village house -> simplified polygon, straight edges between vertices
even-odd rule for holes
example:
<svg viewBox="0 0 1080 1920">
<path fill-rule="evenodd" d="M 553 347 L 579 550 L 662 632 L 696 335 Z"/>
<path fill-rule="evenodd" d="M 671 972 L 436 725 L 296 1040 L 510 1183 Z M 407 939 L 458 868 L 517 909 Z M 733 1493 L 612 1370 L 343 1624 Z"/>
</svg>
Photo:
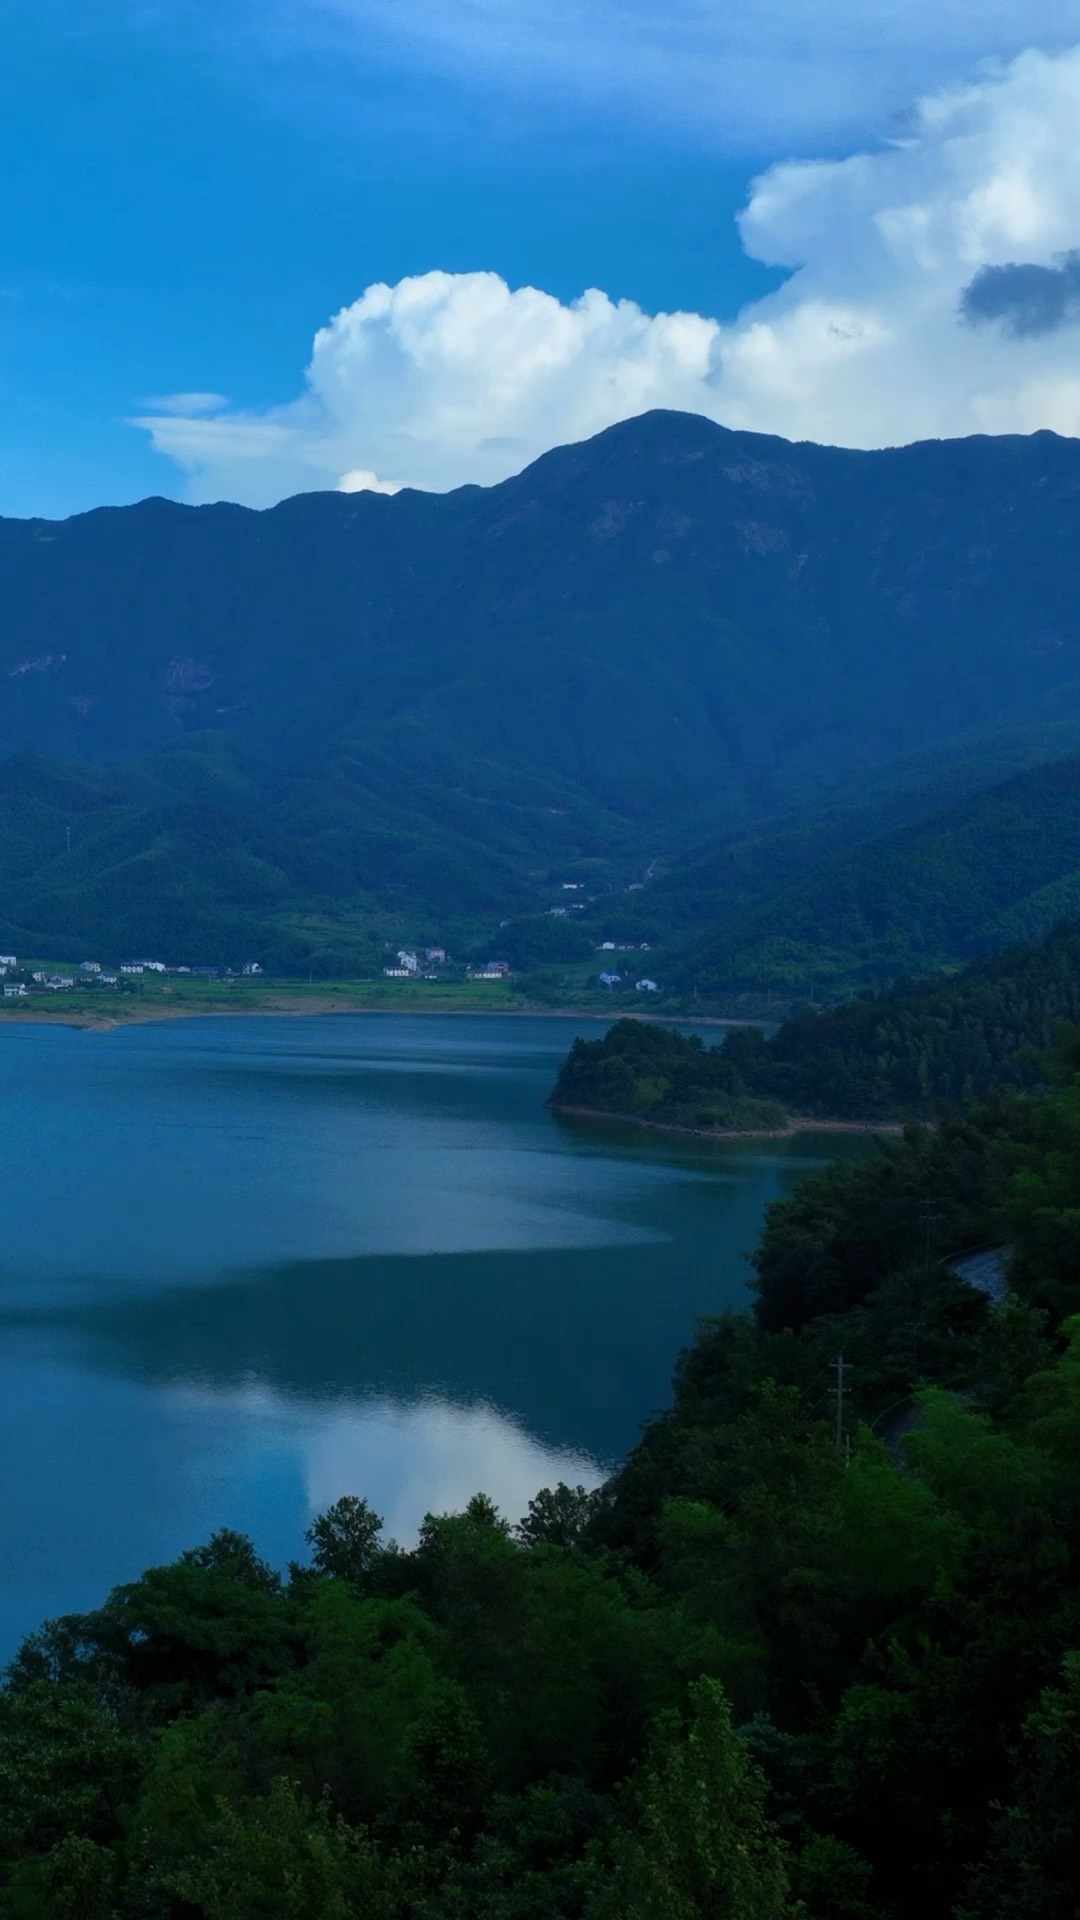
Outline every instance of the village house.
<svg viewBox="0 0 1080 1920">
<path fill-rule="evenodd" d="M 12 969 L 16 968 L 18 964 L 17 957 L 13 955 L 0 955 L 0 968 L 8 969 Z"/>
<path fill-rule="evenodd" d="M 635 983 L 636 991 L 641 992 L 658 992 L 658 984 L 655 980 L 648 978 L 642 978 Z"/>
<path fill-rule="evenodd" d="M 447 957 L 446 950 L 440 946 L 433 946 L 425 949 L 424 957 L 428 963 L 437 964 L 445 964 Z"/>
<path fill-rule="evenodd" d="M 103 986 L 116 987 L 119 983 L 118 976 L 115 974 L 102 973 L 99 978 L 99 984 Z"/>
<path fill-rule="evenodd" d="M 557 906 L 548 909 L 549 915 L 553 917 L 568 917 L 568 908 L 561 906 Z"/>
<path fill-rule="evenodd" d="M 76 983 L 73 976 L 49 976 L 45 984 L 51 991 L 72 989 Z"/>
<path fill-rule="evenodd" d="M 419 967 L 418 955 L 414 951 L 406 950 L 399 950 L 397 955 L 398 967 L 409 974 L 417 973 Z"/>
<path fill-rule="evenodd" d="M 89 975 L 99 975 L 101 972 L 101 964 L 94 961 L 83 961 L 80 965 L 80 972 Z"/>
<path fill-rule="evenodd" d="M 409 979 L 414 977 L 415 970 L 402 966 L 388 966 L 383 969 L 383 976 L 392 979 Z"/>
<path fill-rule="evenodd" d="M 144 963 L 140 962 L 130 961 L 120 963 L 120 973 L 126 975 L 142 975 L 144 971 Z"/>
<path fill-rule="evenodd" d="M 602 972 L 599 976 L 600 985 L 609 988 L 621 983 L 621 975 L 609 972 Z"/>
<path fill-rule="evenodd" d="M 23 983 L 5 984 L 3 990 L 5 998 L 18 997 L 23 997 L 27 995 L 29 990 L 27 986 Z"/>
<path fill-rule="evenodd" d="M 243 975 L 249 977 L 261 975 L 263 971 L 261 964 L 256 962 L 249 962 L 244 964 L 242 969 Z"/>
</svg>

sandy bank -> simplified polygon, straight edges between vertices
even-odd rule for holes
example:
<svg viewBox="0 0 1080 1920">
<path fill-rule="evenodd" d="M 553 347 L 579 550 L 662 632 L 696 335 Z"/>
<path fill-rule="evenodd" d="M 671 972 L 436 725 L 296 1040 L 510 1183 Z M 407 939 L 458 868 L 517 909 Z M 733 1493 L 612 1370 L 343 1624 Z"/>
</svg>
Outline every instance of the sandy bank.
<svg viewBox="0 0 1080 1920">
<path fill-rule="evenodd" d="M 664 1133 L 684 1135 L 719 1142 L 742 1139 L 780 1139 L 810 1132 L 863 1133 L 897 1135 L 902 1133 L 904 1123 L 896 1121 L 854 1120 L 790 1115 L 782 1128 L 740 1129 L 698 1128 L 650 1120 L 642 1117 L 547 1102 L 550 1111 L 563 1116 L 625 1124 Z"/>
</svg>

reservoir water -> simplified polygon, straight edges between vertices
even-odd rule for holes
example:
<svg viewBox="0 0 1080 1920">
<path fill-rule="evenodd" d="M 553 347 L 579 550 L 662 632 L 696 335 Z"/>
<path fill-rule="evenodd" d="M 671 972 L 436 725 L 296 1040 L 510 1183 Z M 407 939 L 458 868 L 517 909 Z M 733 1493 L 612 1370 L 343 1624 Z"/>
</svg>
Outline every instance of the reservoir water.
<svg viewBox="0 0 1080 1920">
<path fill-rule="evenodd" d="M 347 1490 L 365 1494 L 404 1543 L 427 1510 L 451 1510 L 482 1488 L 516 1519 L 536 1489 L 560 1478 L 594 1484 L 633 1442 L 639 1423 L 666 1400 L 673 1362 L 700 1315 L 746 1300 L 747 1262 L 765 1205 L 821 1159 L 865 1144 L 835 1136 L 719 1144 L 557 1120 L 542 1105 L 574 1034 L 602 1029 L 561 1019 L 360 1016 L 193 1019 L 90 1033 L 50 1026 L 0 1026 L 5 1143 L 0 1172 L 0 1657 L 45 1617 L 97 1604 L 112 1585 L 229 1525 L 247 1531 L 277 1565 L 303 1554 L 302 1534 L 314 1513 Z"/>
</svg>

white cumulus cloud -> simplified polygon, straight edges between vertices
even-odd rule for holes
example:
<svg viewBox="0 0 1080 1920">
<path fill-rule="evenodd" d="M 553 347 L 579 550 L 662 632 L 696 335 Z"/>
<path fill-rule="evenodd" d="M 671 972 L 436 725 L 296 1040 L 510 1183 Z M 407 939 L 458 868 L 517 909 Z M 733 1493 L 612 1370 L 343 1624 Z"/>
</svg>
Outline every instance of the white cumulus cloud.
<svg viewBox="0 0 1080 1920">
<path fill-rule="evenodd" d="M 651 313 L 594 289 L 569 304 L 533 287 L 511 289 L 495 273 L 431 273 L 368 289 L 317 333 L 301 396 L 259 412 L 156 412 L 140 419 L 157 447 L 185 469 L 190 498 L 231 497 L 259 504 L 311 487 L 444 487 L 501 479 L 544 450 L 657 405 L 701 412 L 729 425 L 856 446 L 892 444 L 922 437 L 1049 428 L 1080 435 L 1080 329 L 1066 283 L 1080 234 L 1080 58 L 1080 48 L 1054 55 L 1032 52 L 920 103 L 902 140 L 837 161 L 787 163 L 758 179 L 740 223 L 745 247 L 757 259 L 792 270 L 781 290 L 747 308 L 732 325 L 695 313 Z M 1027 325 L 1033 287 L 1047 324 Z M 1053 274 L 991 274 L 1004 267 L 1053 269 Z M 1009 300 L 1028 302 L 1010 324 Z"/>
<path fill-rule="evenodd" d="M 376 474 L 369 469 L 352 469 L 343 474 L 338 483 L 338 490 L 347 493 L 370 491 L 392 496 L 401 490 L 401 483 L 380 480 Z"/>
</svg>

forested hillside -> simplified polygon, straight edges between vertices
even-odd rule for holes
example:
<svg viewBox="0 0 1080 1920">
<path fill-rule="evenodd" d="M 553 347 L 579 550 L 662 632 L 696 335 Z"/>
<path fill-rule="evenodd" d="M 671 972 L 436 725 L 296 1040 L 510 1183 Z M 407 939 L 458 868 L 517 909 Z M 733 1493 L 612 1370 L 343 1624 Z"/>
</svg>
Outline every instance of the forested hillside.
<svg viewBox="0 0 1080 1920">
<path fill-rule="evenodd" d="M 397 804 L 388 779 L 384 789 L 343 764 L 263 789 L 254 770 L 232 753 L 170 749 L 137 767 L 51 766 L 25 756 L 0 764 L 0 941 L 12 951 L 72 957 L 76 949 L 116 957 L 130 951 L 162 952 L 172 961 L 236 965 L 255 954 L 271 972 L 365 973 L 382 963 L 382 935 L 436 940 L 449 931 L 478 930 L 532 897 L 533 890 L 510 856 L 478 851 L 455 825 L 452 803 L 426 813 L 419 799 Z"/>
<path fill-rule="evenodd" d="M 747 1030 L 734 1033 L 726 1050 L 749 1084 L 799 1112 L 872 1117 L 928 1117 L 944 1106 L 956 1108 L 996 1086 L 1033 1090 L 1043 1083 L 1063 1028 L 1080 1021 L 1080 933 L 1074 924 L 1058 931 L 1041 944 L 1012 949 L 995 959 L 977 962 L 953 977 L 909 982 L 828 1010 L 807 1009 L 785 1022 L 764 1046 Z"/>
<path fill-rule="evenodd" d="M 549 1102 L 555 1111 L 630 1117 L 658 1125 L 706 1130 L 779 1130 L 788 1118 L 779 1103 L 760 1095 L 727 1046 L 706 1047 L 699 1038 L 633 1019 L 622 1019 L 596 1040 L 575 1039 L 559 1075 Z"/>
<path fill-rule="evenodd" d="M 12 858 L 3 873 L 4 941 L 35 951 L 82 944 L 172 946 L 179 921 L 214 961 L 258 935 L 290 964 L 356 965 L 379 921 L 483 927 L 551 904 L 549 887 L 572 865 L 614 909 L 640 910 L 626 887 L 658 868 L 661 935 L 729 917 L 817 860 L 924 814 L 932 791 L 971 793 L 996 774 L 1080 743 L 1075 527 L 1080 450 L 1048 433 L 858 453 L 726 431 L 697 417 L 655 412 L 548 455 L 502 486 L 439 495 L 304 495 L 263 513 L 153 501 L 56 523 L 0 521 L 0 752 L 20 757 L 5 789 Z M 826 979 L 918 958 L 866 905 L 819 924 L 793 901 L 789 949 L 763 951 L 776 925 L 754 920 L 718 953 L 686 960 L 703 981 Z M 924 943 L 937 959 L 956 928 L 928 924 Z M 987 925 L 1019 900 L 986 900 Z M 821 845 L 801 829 L 827 817 Z M 893 811 L 891 794 L 922 794 Z"/>
<path fill-rule="evenodd" d="M 664 977 L 670 992 L 717 998 L 748 989 L 802 999 L 836 997 L 854 985 L 882 984 L 903 973 L 925 973 L 1021 939 L 1038 939 L 1058 923 L 1080 912 L 1080 758 L 1034 768 L 925 820 L 881 836 L 812 868 L 788 887 L 781 884 L 745 910 L 721 917 L 719 927 L 665 956 Z"/>
<path fill-rule="evenodd" d="M 928 1118 L 1001 1088 L 1035 1091 L 1044 1085 L 1063 1032 L 1080 1021 L 1080 933 L 1075 925 L 1062 928 L 1041 944 L 1012 949 L 995 959 L 973 963 L 955 976 L 905 982 L 830 1009 L 804 1008 L 767 1037 L 755 1026 L 733 1028 L 723 1042 L 709 1047 L 700 1037 L 632 1019 L 617 1020 L 600 1039 L 574 1041 L 551 1097 L 555 1108 L 630 1116 L 656 1124 L 720 1130 L 781 1129 L 790 1114 L 861 1121 Z"/>
<path fill-rule="evenodd" d="M 721 836 L 710 832 L 684 859 L 664 859 L 645 887 L 601 895 L 586 923 L 604 936 L 671 943 L 674 935 L 695 936 L 743 924 L 747 909 L 783 896 L 795 881 L 817 886 L 838 857 L 944 815 L 1026 771 L 1064 759 L 1080 746 L 1080 730 L 1072 722 L 1045 722 L 1000 729 L 975 740 L 956 740 L 928 752 L 889 762 L 872 777 L 866 772 L 839 783 L 812 804 L 804 802 L 771 821 Z M 806 989 L 792 965 L 776 971 L 775 984 Z M 681 977 L 685 964 L 682 947 L 671 955 Z"/>
<path fill-rule="evenodd" d="M 865 1161 L 841 1163 L 772 1208 L 756 1258 L 756 1312 L 707 1322 L 678 1364 L 673 1402 L 598 1496 L 563 1486 L 538 1495 L 517 1526 L 479 1493 L 462 1514 L 428 1516 L 415 1547 L 393 1546 L 361 1497 L 342 1500 L 312 1524 L 309 1560 L 282 1577 L 231 1532 L 115 1590 L 98 1610 L 48 1624 L 16 1656 L 0 1697 L 0 1884 L 5 1911 L 38 1920 L 648 1920 L 911 1920 L 1074 1920 L 1080 1836 L 1080 1329 L 1075 1226 L 1080 1200 L 1080 1076 L 1040 1103 L 1004 1094 L 931 1132 L 915 1128 Z M 998 1306 L 949 1271 L 952 1249 L 1005 1240 L 1012 1246 L 1011 1294 Z"/>
</svg>

